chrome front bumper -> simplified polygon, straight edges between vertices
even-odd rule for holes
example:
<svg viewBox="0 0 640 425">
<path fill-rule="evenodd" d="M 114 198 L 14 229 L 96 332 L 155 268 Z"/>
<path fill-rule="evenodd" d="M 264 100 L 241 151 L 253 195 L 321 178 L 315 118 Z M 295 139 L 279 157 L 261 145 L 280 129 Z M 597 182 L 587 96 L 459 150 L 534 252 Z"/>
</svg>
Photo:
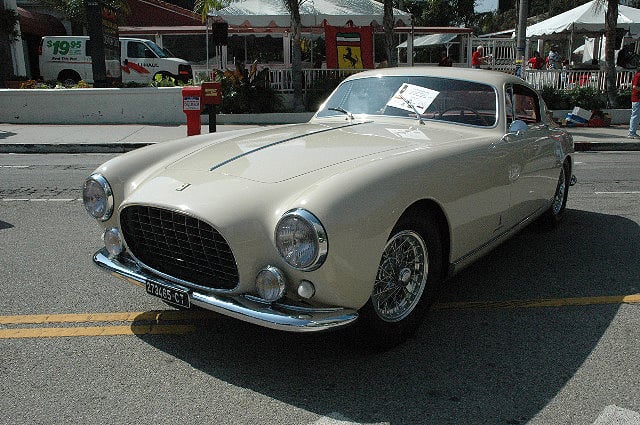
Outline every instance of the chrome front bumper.
<svg viewBox="0 0 640 425">
<path fill-rule="evenodd" d="M 293 332 L 306 332 L 321 331 L 346 325 L 357 319 L 358 314 L 355 310 L 343 308 L 311 308 L 275 303 L 271 304 L 258 301 L 255 297 L 244 295 L 235 295 L 203 293 L 194 290 L 168 281 L 151 274 L 140 268 L 135 263 L 124 262 L 114 258 L 109 258 L 108 252 L 104 248 L 94 254 L 94 263 L 99 267 L 106 270 L 116 277 L 143 287 L 148 281 L 175 288 L 188 292 L 191 303 L 202 308 L 241 320 L 269 328 Z"/>
</svg>

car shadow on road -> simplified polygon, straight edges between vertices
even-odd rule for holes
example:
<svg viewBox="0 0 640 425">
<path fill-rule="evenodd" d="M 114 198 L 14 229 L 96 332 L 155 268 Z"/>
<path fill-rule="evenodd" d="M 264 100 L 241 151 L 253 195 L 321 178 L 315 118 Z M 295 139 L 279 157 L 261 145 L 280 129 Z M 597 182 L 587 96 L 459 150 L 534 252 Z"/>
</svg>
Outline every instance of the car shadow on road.
<svg viewBox="0 0 640 425">
<path fill-rule="evenodd" d="M 147 343 L 184 361 L 215 378 L 322 416 L 338 413 L 353 422 L 403 424 L 419 423 L 458 424 L 502 423 L 521 424 L 531 420 L 565 387 L 595 348 L 621 306 L 617 304 L 571 307 L 515 308 L 475 308 L 432 309 L 415 338 L 385 352 L 358 350 L 344 341 L 344 333 L 295 334 L 273 331 L 223 317 L 200 326 L 196 333 L 177 336 L 150 335 L 138 336 Z M 622 217 L 568 209 L 565 221 L 554 231 L 542 230 L 535 223 L 447 282 L 438 303 L 457 301 L 497 301 L 625 295 L 639 292 L 637 278 L 640 273 L 640 235 L 638 223 Z"/>
<path fill-rule="evenodd" d="M 13 228 L 14 226 L 12 224 L 5 222 L 1 220 L 0 221 L 0 230 L 5 229 Z"/>
<path fill-rule="evenodd" d="M 4 131 L 0 130 L 0 139 L 7 139 L 13 136 L 16 136 L 17 134 L 17 133 L 6 131 Z"/>
</svg>

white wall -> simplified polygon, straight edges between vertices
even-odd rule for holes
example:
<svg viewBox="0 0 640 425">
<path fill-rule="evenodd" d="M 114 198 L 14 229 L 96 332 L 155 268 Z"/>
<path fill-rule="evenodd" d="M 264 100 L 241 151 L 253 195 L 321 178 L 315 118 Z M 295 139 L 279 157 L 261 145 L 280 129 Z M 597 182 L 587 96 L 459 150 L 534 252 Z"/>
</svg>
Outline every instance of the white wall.
<svg viewBox="0 0 640 425">
<path fill-rule="evenodd" d="M 0 123 L 33 124 L 186 124 L 186 117 L 182 109 L 182 96 L 180 87 L 162 88 L 146 88 L 114 89 L 22 89 L 18 90 L 0 89 Z M 311 118 L 312 113 L 288 113 L 284 114 L 241 114 L 217 115 L 217 124 L 280 124 L 306 122 Z M 208 124 L 208 113 L 200 117 L 203 124 Z"/>
</svg>

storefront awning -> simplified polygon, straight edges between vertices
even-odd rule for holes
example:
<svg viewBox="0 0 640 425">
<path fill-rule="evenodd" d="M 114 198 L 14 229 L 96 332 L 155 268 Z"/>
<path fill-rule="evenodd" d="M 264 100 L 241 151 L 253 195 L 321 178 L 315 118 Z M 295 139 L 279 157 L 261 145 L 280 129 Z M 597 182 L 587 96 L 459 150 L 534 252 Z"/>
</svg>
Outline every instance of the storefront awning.
<svg viewBox="0 0 640 425">
<path fill-rule="evenodd" d="M 34 35 L 40 37 L 47 35 L 66 35 L 66 29 L 59 19 L 51 15 L 28 11 L 20 7 L 17 7 L 17 11 L 19 16 L 20 29 L 23 34 Z"/>
</svg>

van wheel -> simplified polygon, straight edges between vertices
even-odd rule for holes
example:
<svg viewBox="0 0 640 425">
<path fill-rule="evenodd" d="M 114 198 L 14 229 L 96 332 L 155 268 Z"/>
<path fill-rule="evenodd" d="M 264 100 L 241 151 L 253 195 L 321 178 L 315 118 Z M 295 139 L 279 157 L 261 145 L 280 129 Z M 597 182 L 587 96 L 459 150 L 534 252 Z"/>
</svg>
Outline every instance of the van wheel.
<svg viewBox="0 0 640 425">
<path fill-rule="evenodd" d="M 76 72 L 71 70 L 66 70 L 59 73 L 57 80 L 60 82 L 66 87 L 70 87 L 77 84 L 81 79 L 80 75 Z"/>
</svg>

